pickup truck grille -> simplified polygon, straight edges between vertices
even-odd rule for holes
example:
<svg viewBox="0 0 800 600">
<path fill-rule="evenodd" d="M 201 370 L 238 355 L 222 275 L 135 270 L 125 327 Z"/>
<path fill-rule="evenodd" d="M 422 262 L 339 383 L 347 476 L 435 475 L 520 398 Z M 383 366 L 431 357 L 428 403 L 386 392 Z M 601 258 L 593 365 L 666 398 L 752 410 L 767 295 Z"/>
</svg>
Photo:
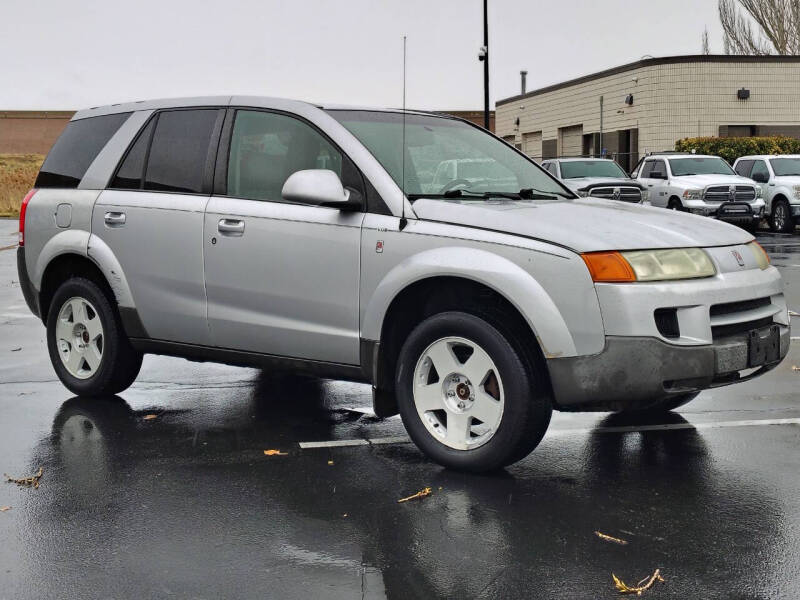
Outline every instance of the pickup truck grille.
<svg viewBox="0 0 800 600">
<path fill-rule="evenodd" d="M 589 191 L 589 196 L 594 197 L 619 200 L 625 202 L 640 203 L 642 200 L 642 194 L 640 189 L 632 186 L 606 186 L 602 187 L 595 187 Z"/>
<path fill-rule="evenodd" d="M 727 202 L 731 201 L 750 202 L 756 198 L 756 194 L 755 189 L 751 186 L 741 185 L 737 185 L 732 198 L 731 191 L 731 186 L 713 186 L 706 189 L 704 197 L 706 201 L 717 202 Z"/>
<path fill-rule="evenodd" d="M 773 322 L 773 317 L 779 310 L 778 306 L 773 305 L 769 297 L 748 300 L 714 305 L 710 309 L 710 316 L 712 335 L 713 340 L 745 333 L 751 330 L 767 326 Z"/>
</svg>

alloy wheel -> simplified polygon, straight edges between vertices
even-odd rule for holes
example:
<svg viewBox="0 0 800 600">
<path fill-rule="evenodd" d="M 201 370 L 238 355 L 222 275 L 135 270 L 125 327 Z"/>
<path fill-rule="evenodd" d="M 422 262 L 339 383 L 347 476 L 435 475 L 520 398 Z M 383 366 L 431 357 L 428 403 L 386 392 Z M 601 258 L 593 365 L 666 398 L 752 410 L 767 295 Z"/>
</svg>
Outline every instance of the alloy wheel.
<svg viewBox="0 0 800 600">
<path fill-rule="evenodd" d="M 495 363 L 484 349 L 471 340 L 459 337 L 445 337 L 434 342 L 421 354 L 414 371 L 413 398 L 418 415 L 429 433 L 440 442 L 453 449 L 468 450 L 482 446 L 494 436 L 502 419 L 504 408 L 504 394 L 502 381 Z"/>
<path fill-rule="evenodd" d="M 103 355 L 104 337 L 103 327 L 98 312 L 92 304 L 83 297 L 72 297 L 65 302 L 59 312 L 55 332 L 58 351 L 62 362 L 70 375 L 79 379 L 88 379 L 96 373 L 101 363 Z"/>
</svg>

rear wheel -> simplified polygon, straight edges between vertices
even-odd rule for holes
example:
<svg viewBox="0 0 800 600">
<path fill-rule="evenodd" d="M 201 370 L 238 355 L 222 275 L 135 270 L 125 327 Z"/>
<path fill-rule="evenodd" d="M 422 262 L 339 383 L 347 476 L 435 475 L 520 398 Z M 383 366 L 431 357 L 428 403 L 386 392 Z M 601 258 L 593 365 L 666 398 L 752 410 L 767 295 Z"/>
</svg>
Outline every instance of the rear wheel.
<svg viewBox="0 0 800 600">
<path fill-rule="evenodd" d="M 410 334 L 400 353 L 396 376 L 398 403 L 403 422 L 412 439 L 425 454 L 445 467 L 474 472 L 492 470 L 515 462 L 528 454 L 538 445 L 548 426 L 552 410 L 544 379 L 524 363 L 523 353 L 489 322 L 473 315 L 460 312 L 445 312 L 426 319 Z"/>
<path fill-rule="evenodd" d="M 138 375 L 143 355 L 133 349 L 123 330 L 116 311 L 103 290 L 93 281 L 83 278 L 72 278 L 63 283 L 56 291 L 50 305 L 47 321 L 47 336 L 48 348 L 52 364 L 60 380 L 73 393 L 83 396 L 113 395 L 129 387 Z"/>
<path fill-rule="evenodd" d="M 769 220 L 770 228 L 775 232 L 787 233 L 793 231 L 795 227 L 794 219 L 791 213 L 791 209 L 789 203 L 784 199 L 779 199 L 774 202 L 772 213 Z"/>
</svg>

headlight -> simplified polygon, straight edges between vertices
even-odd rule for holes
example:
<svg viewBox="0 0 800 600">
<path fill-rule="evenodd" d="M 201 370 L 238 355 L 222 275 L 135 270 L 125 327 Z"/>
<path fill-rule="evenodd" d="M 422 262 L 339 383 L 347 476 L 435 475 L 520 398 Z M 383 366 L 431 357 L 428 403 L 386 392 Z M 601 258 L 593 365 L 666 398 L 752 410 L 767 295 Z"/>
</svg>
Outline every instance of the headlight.
<svg viewBox="0 0 800 600">
<path fill-rule="evenodd" d="M 683 194 L 683 198 L 687 200 L 703 200 L 703 190 L 697 189 L 686 189 Z"/>
<path fill-rule="evenodd" d="M 755 195 L 757 199 L 763 197 L 763 191 L 761 187 L 762 186 L 755 186 Z"/>
<path fill-rule="evenodd" d="M 647 202 L 649 199 L 649 190 L 645 189 L 641 190 L 641 196 L 642 202 Z"/>
<path fill-rule="evenodd" d="M 588 253 L 582 255 L 595 282 L 635 282 L 662 281 L 712 277 L 716 272 L 714 265 L 705 251 L 698 248 Z"/>
<path fill-rule="evenodd" d="M 800 198 L 800 186 L 794 186 L 794 193 L 796 197 Z"/>
<path fill-rule="evenodd" d="M 768 268 L 770 264 L 770 260 L 767 254 L 761 246 L 755 240 L 747 245 L 753 253 L 755 257 L 757 263 L 760 269 L 763 270 Z"/>
</svg>

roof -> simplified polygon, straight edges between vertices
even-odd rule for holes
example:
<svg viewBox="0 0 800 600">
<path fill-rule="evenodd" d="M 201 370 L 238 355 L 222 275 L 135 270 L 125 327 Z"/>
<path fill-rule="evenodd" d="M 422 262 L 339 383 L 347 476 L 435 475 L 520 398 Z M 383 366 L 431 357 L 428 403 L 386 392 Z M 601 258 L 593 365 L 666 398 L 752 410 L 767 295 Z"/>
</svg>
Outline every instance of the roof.
<svg viewBox="0 0 800 600">
<path fill-rule="evenodd" d="M 777 158 L 800 158 L 800 154 L 785 154 L 777 155 L 773 154 L 771 155 L 754 155 L 742 156 L 736 159 L 739 160 L 765 160 Z"/>
<path fill-rule="evenodd" d="M 668 159 L 677 158 L 720 158 L 719 156 L 711 155 L 698 154 L 678 152 L 672 153 L 657 153 L 647 154 L 644 158 L 648 159 L 651 158 L 670 158 Z"/>
<path fill-rule="evenodd" d="M 550 160 L 564 162 L 587 161 L 596 161 L 615 162 L 614 160 L 609 158 L 593 157 L 566 157 L 562 158 L 547 159 L 545 160 Z"/>
<path fill-rule="evenodd" d="M 617 74 L 642 68 L 670 64 L 693 63 L 761 63 L 773 64 L 778 63 L 791 63 L 800 64 L 800 55 L 769 55 L 763 56 L 741 55 L 684 55 L 655 58 L 647 58 L 591 74 L 586 75 L 525 93 L 502 99 L 496 102 L 496 107 L 521 99 L 532 97 L 576 85 L 600 79 Z"/>
<path fill-rule="evenodd" d="M 75 120 L 116 113 L 172 108 L 208 106 L 247 105 L 251 103 L 255 106 L 274 105 L 283 108 L 315 107 L 326 110 L 341 110 L 395 112 L 404 112 L 403 109 L 395 108 L 359 106 L 314 103 L 298 100 L 259 96 L 231 96 L 212 96 L 184 97 L 144 100 L 93 107 L 79 111 L 72 117 Z M 447 114 L 437 112 L 406 109 L 406 114 L 432 115 L 444 117 L 457 118 Z"/>
</svg>

